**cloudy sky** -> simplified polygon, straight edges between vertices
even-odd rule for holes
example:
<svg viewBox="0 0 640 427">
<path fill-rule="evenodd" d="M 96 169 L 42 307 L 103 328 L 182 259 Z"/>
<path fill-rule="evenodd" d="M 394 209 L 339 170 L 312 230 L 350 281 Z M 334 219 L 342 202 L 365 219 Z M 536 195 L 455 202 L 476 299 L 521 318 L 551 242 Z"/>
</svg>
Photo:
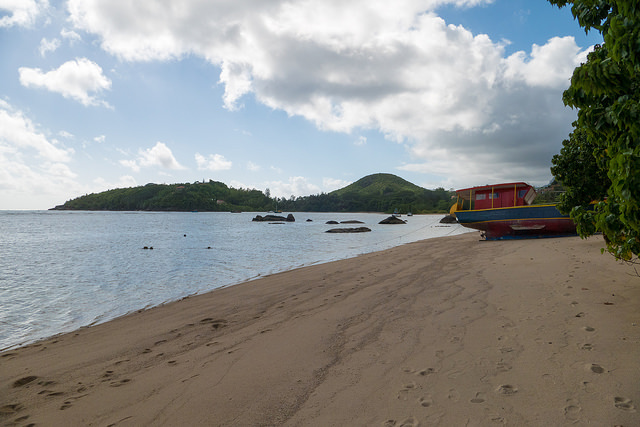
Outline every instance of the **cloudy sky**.
<svg viewBox="0 0 640 427">
<path fill-rule="evenodd" d="M 570 131 L 576 112 L 563 106 L 561 98 L 574 68 L 584 60 L 591 46 L 601 41 L 596 34 L 585 35 L 567 9 L 559 10 L 544 0 L 139 0 L 0 0 L 0 209 L 47 209 L 83 194 L 150 183 L 192 182 L 213 179 L 237 188 L 270 189 L 272 196 L 287 197 L 333 191 L 371 173 L 390 172 L 426 188 L 456 188 L 515 180 L 544 186 L 550 179 L 550 161 Z"/>
</svg>

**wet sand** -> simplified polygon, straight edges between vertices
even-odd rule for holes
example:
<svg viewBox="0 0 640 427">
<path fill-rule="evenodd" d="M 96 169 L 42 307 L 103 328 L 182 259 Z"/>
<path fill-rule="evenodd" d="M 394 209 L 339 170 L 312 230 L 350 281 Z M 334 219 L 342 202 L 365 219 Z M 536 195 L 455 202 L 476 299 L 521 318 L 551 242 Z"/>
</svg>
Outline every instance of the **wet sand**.
<svg viewBox="0 0 640 427">
<path fill-rule="evenodd" d="M 480 242 L 476 233 L 423 241 L 347 260 L 293 270 L 189 298 L 16 349 L 0 353 L 0 425 L 95 425 L 99 426 L 182 425 L 242 426 L 265 425 L 313 426 L 548 425 L 640 425 L 640 279 L 633 268 L 600 253 L 602 238 L 569 238 L 492 242 Z"/>
</svg>

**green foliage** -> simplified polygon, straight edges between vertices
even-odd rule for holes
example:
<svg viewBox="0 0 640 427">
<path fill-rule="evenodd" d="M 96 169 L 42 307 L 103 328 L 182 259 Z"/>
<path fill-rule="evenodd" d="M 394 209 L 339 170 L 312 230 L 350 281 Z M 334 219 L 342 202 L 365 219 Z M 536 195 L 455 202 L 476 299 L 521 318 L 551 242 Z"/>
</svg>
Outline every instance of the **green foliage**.
<svg viewBox="0 0 640 427">
<path fill-rule="evenodd" d="M 170 185 L 149 184 L 139 187 L 109 190 L 101 193 L 85 195 L 69 201 L 55 209 L 82 210 L 97 210 L 134 211 L 138 210 L 151 211 L 193 211 L 266 210 L 270 209 L 271 200 L 258 190 L 247 190 L 230 188 L 221 182 L 209 181 L 209 183 L 179 184 Z"/>
<path fill-rule="evenodd" d="M 591 142 L 582 128 L 577 128 L 570 134 L 569 139 L 563 141 L 561 152 L 553 157 L 551 171 L 555 178 L 563 184 L 564 192 L 560 196 L 558 202 L 558 209 L 565 214 L 569 214 L 574 207 L 580 206 L 587 210 L 592 201 L 604 199 L 611 184 L 607 174 L 606 166 L 608 162 L 608 158 L 600 146 Z"/>
<path fill-rule="evenodd" d="M 396 176 L 387 174 L 378 174 L 368 176 L 349 186 L 334 192 L 295 198 L 271 198 L 267 196 L 268 190 L 263 193 L 257 190 L 234 189 L 219 182 L 168 185 L 150 184 L 140 187 L 111 190 L 96 194 L 89 194 L 69 201 L 54 209 L 81 210 L 100 210 L 133 211 L 137 210 L 158 211 L 228 211 L 232 210 L 253 211 L 269 211 L 277 208 L 284 211 L 329 212 L 392 212 L 396 209 L 404 213 L 411 211 L 415 213 L 447 212 L 451 203 L 452 194 L 441 188 L 432 191 L 419 187 Z"/>
<path fill-rule="evenodd" d="M 640 3 L 636 0 L 548 0 L 561 7 L 571 4 L 572 14 L 586 31 L 595 30 L 603 34 L 604 44 L 597 46 L 588 56 L 587 62 L 575 69 L 570 87 L 563 95 L 564 104 L 578 109 L 578 118 L 569 144 L 565 145 L 558 159 L 554 158 L 554 175 L 563 182 L 569 194 L 563 202 L 565 210 L 569 209 L 582 237 L 601 231 L 604 235 L 608 250 L 618 258 L 628 260 L 640 254 L 640 96 L 638 76 L 640 69 Z M 580 171 L 580 160 L 585 167 L 601 176 L 605 171 L 608 178 L 599 183 L 594 179 L 581 180 L 587 175 Z M 584 203 L 588 195 L 600 200 L 591 211 L 586 210 Z"/>
</svg>

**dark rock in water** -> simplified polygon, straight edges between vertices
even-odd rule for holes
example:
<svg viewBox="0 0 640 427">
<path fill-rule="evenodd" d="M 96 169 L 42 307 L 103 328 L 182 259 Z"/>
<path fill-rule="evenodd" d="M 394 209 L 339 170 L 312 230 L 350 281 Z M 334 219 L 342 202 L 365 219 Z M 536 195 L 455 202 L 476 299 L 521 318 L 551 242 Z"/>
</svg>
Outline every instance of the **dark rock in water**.
<svg viewBox="0 0 640 427">
<path fill-rule="evenodd" d="M 451 214 L 448 214 L 439 221 L 440 223 L 449 224 L 453 223 L 457 223 L 457 220 L 455 216 Z"/>
<path fill-rule="evenodd" d="M 340 228 L 332 229 L 325 231 L 328 233 L 352 233 L 369 232 L 372 230 L 366 227 L 358 227 L 356 228 Z"/>
<path fill-rule="evenodd" d="M 313 222 L 313 220 L 311 219 L 307 219 L 306 222 Z"/>
<path fill-rule="evenodd" d="M 327 220 L 326 224 L 332 224 L 330 225 L 339 224 L 337 221 L 332 220 L 328 221 Z"/>
<path fill-rule="evenodd" d="M 267 215 L 263 216 L 259 215 L 252 219 L 252 221 L 264 222 L 264 221 L 268 222 L 281 221 L 291 222 L 295 222 L 295 217 L 291 214 L 287 214 L 289 215 L 285 218 L 284 216 L 272 215 Z"/>
<path fill-rule="evenodd" d="M 394 216 L 391 216 L 379 222 L 379 224 L 406 224 L 406 221 L 403 220 Z"/>
<path fill-rule="evenodd" d="M 347 221 L 342 221 L 339 223 L 344 224 L 363 224 L 364 222 L 356 220 L 345 220 Z"/>
</svg>

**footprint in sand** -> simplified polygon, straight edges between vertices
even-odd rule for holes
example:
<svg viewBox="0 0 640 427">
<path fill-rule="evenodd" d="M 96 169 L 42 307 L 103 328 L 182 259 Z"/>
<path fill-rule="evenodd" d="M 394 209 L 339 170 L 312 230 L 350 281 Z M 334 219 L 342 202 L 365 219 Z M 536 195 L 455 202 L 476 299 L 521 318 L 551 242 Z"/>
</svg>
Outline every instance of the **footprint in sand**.
<svg viewBox="0 0 640 427">
<path fill-rule="evenodd" d="M 518 391 L 517 387 L 514 386 L 509 384 L 504 384 L 506 385 L 500 385 L 497 389 L 496 391 L 500 394 L 510 396 L 508 395 L 513 395 L 517 393 Z"/>
<path fill-rule="evenodd" d="M 624 397 L 615 397 L 614 399 L 614 403 L 615 407 L 622 410 L 631 412 L 635 412 L 635 407 L 633 404 L 632 400 L 629 399 Z"/>
<path fill-rule="evenodd" d="M 427 408 L 425 407 L 430 407 L 433 403 L 433 401 L 431 395 L 428 395 L 424 397 L 421 397 L 418 401 L 421 406 Z"/>
<path fill-rule="evenodd" d="M 426 376 L 437 372 L 435 368 L 430 368 L 432 367 L 424 369 L 418 371 L 416 374 L 416 375 L 421 376 Z"/>
<path fill-rule="evenodd" d="M 122 379 L 122 380 L 110 383 L 110 386 L 113 387 L 119 387 L 128 383 L 132 380 L 129 379 Z"/>
<path fill-rule="evenodd" d="M 496 370 L 499 372 L 506 372 L 512 369 L 511 363 L 510 365 L 509 363 L 502 360 L 496 363 Z"/>
<path fill-rule="evenodd" d="M 594 332 L 596 329 L 590 326 L 585 326 L 583 329 L 587 332 Z"/>
<path fill-rule="evenodd" d="M 10 415 L 16 413 L 22 409 L 24 407 L 20 404 L 15 403 L 17 404 L 11 404 L 0 407 L 0 416 L 5 415 Z"/>
<path fill-rule="evenodd" d="M 38 378 L 37 376 L 27 376 L 16 380 L 13 384 L 13 388 L 21 387 L 32 382 Z"/>
<path fill-rule="evenodd" d="M 381 424 L 384 427 L 416 427 L 420 424 L 419 423 L 415 418 L 411 416 L 403 420 L 398 422 L 398 421 L 391 419 L 387 420 Z"/>
<path fill-rule="evenodd" d="M 475 397 L 470 400 L 471 403 L 478 404 L 485 402 L 485 394 L 481 392 L 477 392 L 475 395 Z"/>
<path fill-rule="evenodd" d="M 585 343 L 579 346 L 581 347 L 578 347 L 582 350 L 591 351 L 593 349 L 593 345 L 589 343 Z"/>
<path fill-rule="evenodd" d="M 579 419 L 579 415 L 582 409 L 577 400 L 571 399 L 566 400 L 567 405 L 564 409 L 564 414 L 567 419 L 571 421 L 576 421 Z"/>
<path fill-rule="evenodd" d="M 414 382 L 410 382 L 412 383 L 405 384 L 403 389 L 398 392 L 398 394 L 397 399 L 406 401 L 408 399 L 408 395 L 411 390 L 412 392 L 415 388 L 416 390 L 416 385 Z"/>
<path fill-rule="evenodd" d="M 601 374 L 605 372 L 605 369 L 598 364 L 592 364 L 589 366 L 589 370 L 592 372 L 597 374 Z"/>
</svg>

